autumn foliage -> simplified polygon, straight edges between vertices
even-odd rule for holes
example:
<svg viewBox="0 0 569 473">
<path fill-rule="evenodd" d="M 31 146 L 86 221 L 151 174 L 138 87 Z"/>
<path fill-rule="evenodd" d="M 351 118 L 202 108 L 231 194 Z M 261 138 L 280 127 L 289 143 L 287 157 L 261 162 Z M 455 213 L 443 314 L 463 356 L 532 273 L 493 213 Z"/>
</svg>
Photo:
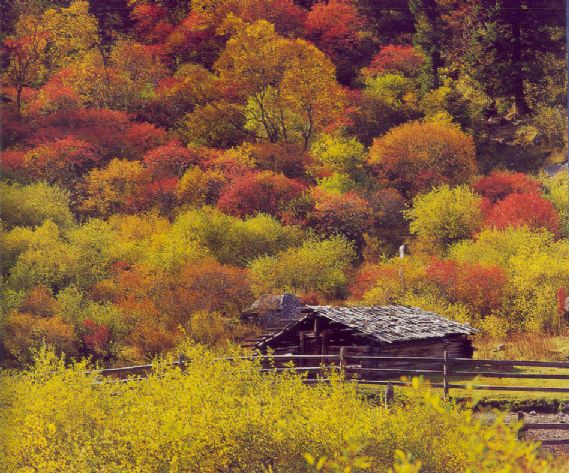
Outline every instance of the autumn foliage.
<svg viewBox="0 0 569 473">
<path fill-rule="evenodd" d="M 452 260 L 438 260 L 434 259 L 426 268 L 426 272 L 429 279 L 439 289 L 446 299 L 452 302 L 460 302 L 470 307 L 474 313 L 478 313 L 484 316 L 501 307 L 507 277 L 503 269 L 497 266 L 464 263 L 460 263 Z"/>
<path fill-rule="evenodd" d="M 195 151 L 182 146 L 179 143 L 173 142 L 168 143 L 168 144 L 154 148 L 147 152 L 143 158 L 143 162 L 151 176 L 155 179 L 161 179 L 175 177 L 181 177 L 185 171 L 189 167 L 194 164 L 198 164 L 199 158 Z"/>
<path fill-rule="evenodd" d="M 362 50 L 366 45 L 364 30 L 367 22 L 365 17 L 360 15 L 354 2 L 347 0 L 332 0 L 328 2 L 318 3 L 311 9 L 306 18 L 305 29 L 306 34 L 318 47 L 332 58 L 338 69 L 339 78 L 345 83 L 350 79 L 354 69 L 361 60 Z"/>
<path fill-rule="evenodd" d="M 102 159 L 93 145 L 75 137 L 70 136 L 34 147 L 23 156 L 22 170 L 29 178 L 45 181 L 51 183 L 60 183 L 66 186 L 70 187 L 84 174 L 94 167 L 101 163 Z"/>
<path fill-rule="evenodd" d="M 519 194 L 526 193 L 535 194 L 540 192 L 540 185 L 538 181 L 522 173 L 514 173 L 501 171 L 497 171 L 485 176 L 480 177 L 472 186 L 477 193 L 487 198 L 492 202 L 496 202 L 505 198 L 512 194 Z"/>
<path fill-rule="evenodd" d="M 374 55 L 369 66 L 365 70 L 365 74 L 371 76 L 390 73 L 401 74 L 408 77 L 414 77 L 419 73 L 423 63 L 423 57 L 411 46 L 397 45 L 391 44 L 383 47 Z"/>
<path fill-rule="evenodd" d="M 514 193 L 509 195 L 502 200 L 487 209 L 485 221 L 486 225 L 501 229 L 510 226 L 527 226 L 535 229 L 544 228 L 555 234 L 559 233 L 560 223 L 559 215 L 551 202 L 545 199 L 537 193 L 526 193 L 518 194 Z"/>
<path fill-rule="evenodd" d="M 281 215 L 288 203 L 300 195 L 305 187 L 299 182 L 288 178 L 283 175 L 275 174 L 268 171 L 256 173 L 251 173 L 238 177 L 224 189 L 218 202 L 218 207 L 228 214 L 240 216 L 252 215 L 256 213 L 265 213 L 277 216 Z"/>
<path fill-rule="evenodd" d="M 379 176 L 389 181 L 406 196 L 412 196 L 427 191 L 432 187 L 442 184 L 456 184 L 465 182 L 475 173 L 476 168 L 474 142 L 472 138 L 457 128 L 446 124 L 413 122 L 394 128 L 384 136 L 375 140 L 370 150 L 370 162 L 376 169 Z"/>
<path fill-rule="evenodd" d="M 1 86 L 0 279 L 0 366 L 22 366 L 45 341 L 59 352 L 109 365 L 139 362 L 175 350 L 186 340 L 220 348 L 260 330 L 239 315 L 258 295 L 288 291 L 318 304 L 413 304 L 479 327 L 486 334 L 563 330 L 557 298 L 569 285 L 566 173 L 544 174 L 539 169 L 564 154 L 566 123 L 562 96 L 565 58 L 563 26 L 549 10 L 530 9 L 517 27 L 502 2 L 488 8 L 476 2 L 411 2 L 400 7 L 367 0 L 281 0 L 99 1 L 72 0 L 67 2 L 13 1 L 2 4 Z M 520 27 L 519 42 L 510 37 Z"/>
</svg>

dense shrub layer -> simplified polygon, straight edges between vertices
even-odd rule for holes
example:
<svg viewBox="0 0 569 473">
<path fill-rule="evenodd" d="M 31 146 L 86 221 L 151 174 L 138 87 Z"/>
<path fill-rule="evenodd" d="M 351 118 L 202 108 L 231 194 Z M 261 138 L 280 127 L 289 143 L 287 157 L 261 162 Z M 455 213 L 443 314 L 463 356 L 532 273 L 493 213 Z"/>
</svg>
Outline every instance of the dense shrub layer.
<svg viewBox="0 0 569 473">
<path fill-rule="evenodd" d="M 177 472 L 188 471 L 295 472 L 312 471 L 305 454 L 316 460 L 323 458 L 324 471 L 350 471 L 342 468 L 352 465 L 356 471 L 388 472 L 399 449 L 396 471 L 419 471 L 410 467 L 422 465 L 421 472 L 548 472 L 545 462 L 536 459 L 536 447 L 516 440 L 515 432 L 500 419 L 484 426 L 468 409 L 444 402 L 427 390 L 419 390 L 403 404 L 387 408 L 372 404 L 358 395 L 355 386 L 333 376 L 332 383 L 306 386 L 297 375 L 260 374 L 255 363 L 215 361 L 212 354 L 194 347 L 186 350 L 190 361 L 185 371 L 160 365 L 147 380 L 118 383 L 110 379 L 96 384 L 96 376 L 85 374 L 86 365 L 81 363 L 68 368 L 50 352 L 41 352 L 34 367 L 27 371 L 1 374 L 0 421 L 3 431 L 0 449 L 0 462 L 9 472 Z"/>
</svg>

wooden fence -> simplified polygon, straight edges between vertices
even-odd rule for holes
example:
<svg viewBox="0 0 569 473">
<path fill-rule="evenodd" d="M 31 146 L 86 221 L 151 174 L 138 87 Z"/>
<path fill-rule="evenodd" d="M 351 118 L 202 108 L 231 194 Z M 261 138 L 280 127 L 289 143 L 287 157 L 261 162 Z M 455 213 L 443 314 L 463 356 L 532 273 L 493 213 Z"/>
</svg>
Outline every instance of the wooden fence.
<svg viewBox="0 0 569 473">
<path fill-rule="evenodd" d="M 342 348 L 339 355 L 260 355 L 244 356 L 215 359 L 219 361 L 258 360 L 260 372 L 292 372 L 307 373 L 305 383 L 318 383 L 328 381 L 327 374 L 330 370 L 339 370 L 344 372 L 344 380 L 364 385 L 386 385 L 385 397 L 387 402 L 393 398 L 393 386 L 410 386 L 409 382 L 400 378 L 419 376 L 431 380 L 430 387 L 443 389 L 443 397 L 448 398 L 453 390 L 479 390 L 516 392 L 569 393 L 569 383 L 565 386 L 538 386 L 477 384 L 476 377 L 486 378 L 546 380 L 569 380 L 569 362 L 562 362 L 452 358 L 445 351 L 442 357 L 404 357 L 352 355 L 347 348 Z M 153 369 L 151 364 L 94 370 L 89 373 L 118 377 L 120 382 L 136 379 L 144 379 L 144 375 Z M 523 438 L 526 432 L 532 430 L 569 430 L 569 423 L 524 423 L 518 434 Z M 553 373 L 529 373 L 515 370 L 528 367 L 562 371 Z M 541 440 L 542 445 L 569 445 L 569 439 Z M 181 356 L 170 364 L 184 369 L 191 361 Z M 524 422 L 524 414 L 519 412 L 518 421 Z"/>
<path fill-rule="evenodd" d="M 428 379 L 435 378 L 440 380 L 429 384 L 435 388 L 442 388 L 444 396 L 448 397 L 452 389 L 464 389 L 500 391 L 557 393 L 569 393 L 569 387 L 492 385 L 471 383 L 457 383 L 453 378 L 461 379 L 478 377 L 510 379 L 557 380 L 569 380 L 569 362 L 470 359 L 466 358 L 451 358 L 445 351 L 442 357 L 407 357 L 350 355 L 343 347 L 339 355 L 258 355 L 220 358 L 216 361 L 259 360 L 261 364 L 260 371 L 270 371 L 275 372 L 294 371 L 310 373 L 325 373 L 329 370 L 340 369 L 345 372 L 346 379 L 360 384 L 391 385 L 407 386 L 409 382 L 399 379 L 403 376 L 420 376 Z M 152 369 L 153 364 L 146 364 L 115 368 L 95 370 L 89 372 L 105 376 L 114 375 L 121 377 L 136 374 L 144 374 Z M 562 370 L 567 370 L 567 373 L 536 373 L 514 372 L 519 367 L 533 367 Z M 169 364 L 184 368 L 190 361 L 181 356 Z M 305 380 L 309 382 L 326 381 L 325 377 Z"/>
</svg>

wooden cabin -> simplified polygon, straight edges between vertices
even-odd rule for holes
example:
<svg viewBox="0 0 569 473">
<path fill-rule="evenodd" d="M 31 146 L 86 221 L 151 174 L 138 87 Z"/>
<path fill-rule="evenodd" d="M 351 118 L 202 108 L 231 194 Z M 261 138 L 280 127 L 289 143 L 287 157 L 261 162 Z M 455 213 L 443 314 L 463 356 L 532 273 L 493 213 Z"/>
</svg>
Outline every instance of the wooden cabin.
<svg viewBox="0 0 569 473">
<path fill-rule="evenodd" d="M 255 347 L 262 352 L 270 351 L 275 354 L 339 354 L 341 348 L 345 347 L 351 354 L 405 357 L 442 357 L 445 350 L 452 358 L 472 358 L 473 348 L 470 336 L 477 331 L 469 325 L 459 323 L 419 308 L 395 305 L 385 306 L 363 307 L 299 306 L 294 319 L 276 332 L 268 333 L 257 342 Z"/>
<path fill-rule="evenodd" d="M 300 311 L 304 307 L 298 298 L 295 295 L 288 293 L 276 295 L 264 295 L 253 303 L 249 308 L 245 309 L 241 315 L 242 319 L 253 323 L 260 328 L 260 335 L 240 341 L 242 347 L 256 349 L 259 342 L 279 332 L 292 323 L 298 320 L 300 316 Z"/>
</svg>

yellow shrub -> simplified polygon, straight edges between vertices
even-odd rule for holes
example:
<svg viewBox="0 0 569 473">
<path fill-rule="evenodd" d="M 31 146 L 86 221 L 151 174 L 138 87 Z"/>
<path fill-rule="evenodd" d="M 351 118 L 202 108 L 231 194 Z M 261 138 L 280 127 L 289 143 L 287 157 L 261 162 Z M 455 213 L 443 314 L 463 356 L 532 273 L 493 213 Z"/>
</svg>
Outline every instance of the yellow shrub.
<svg viewBox="0 0 569 473">
<path fill-rule="evenodd" d="M 545 463 L 536 459 L 536 446 L 517 441 L 514 432 L 500 417 L 494 422 L 484 425 L 471 415 L 471 411 L 443 401 L 428 390 L 418 390 L 403 404 L 386 409 L 359 397 L 355 386 L 331 374 L 332 382 L 308 386 L 295 374 L 258 373 L 258 364 L 247 361 L 215 361 L 211 353 L 195 347 L 186 352 L 189 361 L 185 370 L 159 365 L 147 380 L 118 383 L 108 380 L 93 385 L 96 376 L 83 373 L 87 366 L 80 364 L 67 368 L 52 353 L 43 351 L 34 369 L 26 372 L 0 374 L 0 439 L 0 464 L 9 472 L 178 472 L 303 472 L 315 470 L 304 457 L 309 452 L 313 458 L 329 457 L 334 464 L 354 467 L 352 471 L 387 472 L 393 463 L 395 452 L 399 450 L 395 471 L 411 473 L 419 461 L 423 472 L 495 472 L 526 473 L 547 471 Z M 356 447 L 346 449 L 346 438 Z"/>
</svg>

